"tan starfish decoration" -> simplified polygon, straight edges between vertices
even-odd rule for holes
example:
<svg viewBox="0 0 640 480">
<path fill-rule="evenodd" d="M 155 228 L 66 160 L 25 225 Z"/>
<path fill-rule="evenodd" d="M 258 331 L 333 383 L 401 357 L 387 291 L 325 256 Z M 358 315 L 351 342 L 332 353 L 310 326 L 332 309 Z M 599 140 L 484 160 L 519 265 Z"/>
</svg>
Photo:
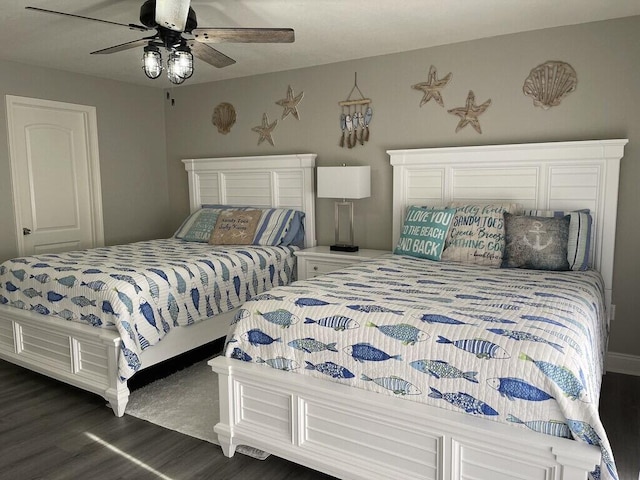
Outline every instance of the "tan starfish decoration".
<svg viewBox="0 0 640 480">
<path fill-rule="evenodd" d="M 439 80 L 437 78 L 437 72 L 435 67 L 431 65 L 428 76 L 428 80 L 411 86 L 411 88 L 425 92 L 419 106 L 421 107 L 426 103 L 433 99 L 441 106 L 444 107 L 442 96 L 440 90 L 446 86 L 452 77 L 452 73 L 447 74 L 446 76 Z"/>
<path fill-rule="evenodd" d="M 263 113 L 262 121 L 262 125 L 251 128 L 253 129 L 251 130 L 260 134 L 258 141 L 259 146 L 265 139 L 274 147 L 274 142 L 271 135 L 277 124 L 277 120 L 270 124 L 266 113 Z"/>
<path fill-rule="evenodd" d="M 479 106 L 475 105 L 475 94 L 470 89 L 466 102 L 466 106 L 448 110 L 449 113 L 459 116 L 460 120 L 455 131 L 456 133 L 470 123 L 478 133 L 482 133 L 478 118 L 478 116 L 485 112 L 491 103 L 491 98 Z"/>
<path fill-rule="evenodd" d="M 305 92 L 301 92 L 301 93 L 294 97 L 293 89 L 288 85 L 287 97 L 276 102 L 274 102 L 284 108 L 283 113 L 281 118 L 284 119 L 290 113 L 297 119 L 299 120 L 299 114 L 297 110 L 297 106 L 303 97 Z"/>
</svg>

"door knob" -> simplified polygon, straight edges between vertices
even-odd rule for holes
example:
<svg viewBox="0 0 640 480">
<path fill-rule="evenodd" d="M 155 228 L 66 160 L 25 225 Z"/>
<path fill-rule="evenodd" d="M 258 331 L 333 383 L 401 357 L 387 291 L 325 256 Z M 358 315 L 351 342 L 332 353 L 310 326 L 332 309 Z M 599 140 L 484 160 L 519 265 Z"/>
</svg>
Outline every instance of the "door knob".
<svg viewBox="0 0 640 480">
<path fill-rule="evenodd" d="M 23 228 L 23 235 L 29 235 L 31 234 L 31 230 L 28 228 Z"/>
</svg>

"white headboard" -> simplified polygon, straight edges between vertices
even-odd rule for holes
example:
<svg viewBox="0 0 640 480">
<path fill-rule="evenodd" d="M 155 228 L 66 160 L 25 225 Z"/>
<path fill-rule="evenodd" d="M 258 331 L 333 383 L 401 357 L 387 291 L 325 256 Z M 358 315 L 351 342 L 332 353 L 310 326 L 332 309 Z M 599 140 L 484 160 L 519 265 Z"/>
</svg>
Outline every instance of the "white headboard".
<svg viewBox="0 0 640 480">
<path fill-rule="evenodd" d="M 388 150 L 393 168 L 394 195 L 393 202 L 393 245 L 397 243 L 407 207 L 411 205 L 443 205 L 450 201 L 479 202 L 518 202 L 526 209 L 567 210 L 589 208 L 593 217 L 594 224 L 589 264 L 604 277 L 608 306 L 611 301 L 618 191 L 619 167 L 627 139 L 611 140 L 519 144 L 400 150 Z"/>
<path fill-rule="evenodd" d="M 222 204 L 240 206 L 273 207 L 291 208 L 305 212 L 305 247 L 316 246 L 315 223 L 315 209 L 314 174 L 316 154 L 284 155 L 187 159 L 182 160 L 188 173 L 190 205 L 191 213 L 205 204 Z"/>
</svg>

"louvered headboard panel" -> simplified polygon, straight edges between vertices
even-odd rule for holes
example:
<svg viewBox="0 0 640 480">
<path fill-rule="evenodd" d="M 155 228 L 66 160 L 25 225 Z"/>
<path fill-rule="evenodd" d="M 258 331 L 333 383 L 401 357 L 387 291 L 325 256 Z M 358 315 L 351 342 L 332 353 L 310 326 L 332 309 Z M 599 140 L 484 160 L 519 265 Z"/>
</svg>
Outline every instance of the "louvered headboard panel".
<svg viewBox="0 0 640 480">
<path fill-rule="evenodd" d="M 601 272 L 606 284 L 608 304 L 611 300 L 619 171 L 620 162 L 627 139 L 609 140 L 520 144 L 401 150 L 388 151 L 393 168 L 394 184 L 393 213 L 393 243 L 397 243 L 407 207 L 411 205 L 444 205 L 451 201 L 474 203 L 517 202 L 527 209 L 559 210 L 590 209 L 594 221 L 590 260 L 591 266 Z"/>
<path fill-rule="evenodd" d="M 293 208 L 305 212 L 305 245 L 308 247 L 316 245 L 315 224 L 315 194 L 314 190 L 315 154 L 286 155 L 185 159 L 183 162 L 188 173 L 190 202 L 190 208 L 192 212 L 206 204 L 220 204 L 240 206 L 271 207 Z"/>
</svg>

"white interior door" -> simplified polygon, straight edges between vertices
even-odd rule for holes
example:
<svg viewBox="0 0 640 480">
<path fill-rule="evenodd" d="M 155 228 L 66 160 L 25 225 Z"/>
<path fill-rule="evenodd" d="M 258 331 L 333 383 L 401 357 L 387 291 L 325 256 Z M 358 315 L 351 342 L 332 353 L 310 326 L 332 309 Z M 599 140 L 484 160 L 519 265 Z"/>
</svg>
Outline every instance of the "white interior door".
<svg viewBox="0 0 640 480">
<path fill-rule="evenodd" d="M 95 247 L 104 243 L 97 135 L 97 127 L 95 107 L 78 105 L 21 97 L 7 96 L 7 112 L 14 208 L 16 219 L 19 255 L 57 252 Z"/>
</svg>

